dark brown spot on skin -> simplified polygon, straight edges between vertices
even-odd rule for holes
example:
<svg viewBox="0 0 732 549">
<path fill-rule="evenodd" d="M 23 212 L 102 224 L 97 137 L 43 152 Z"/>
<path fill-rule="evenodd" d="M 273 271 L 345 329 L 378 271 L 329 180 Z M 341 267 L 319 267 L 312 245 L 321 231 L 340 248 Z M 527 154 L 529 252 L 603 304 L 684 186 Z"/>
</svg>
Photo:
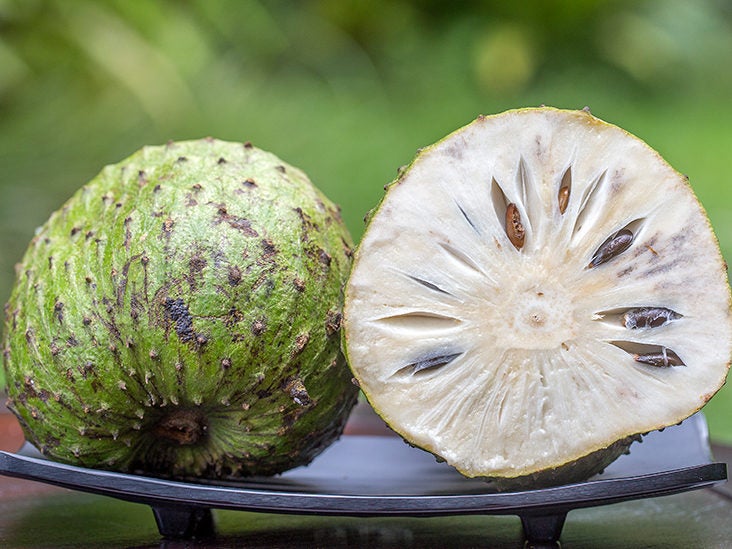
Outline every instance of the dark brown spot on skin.
<svg viewBox="0 0 732 549">
<path fill-rule="evenodd" d="M 179 156 L 176 161 L 176 162 L 181 163 L 188 161 L 186 160 L 188 159 L 184 156 Z"/>
<path fill-rule="evenodd" d="M 79 365 L 77 369 L 82 376 L 83 379 L 87 379 L 90 375 L 94 374 L 94 363 L 87 361 L 83 365 Z"/>
<path fill-rule="evenodd" d="M 197 206 L 198 204 L 197 200 L 194 198 L 192 193 L 187 193 L 186 196 L 185 206 L 190 207 Z"/>
<path fill-rule="evenodd" d="M 229 285 L 233 286 L 237 286 L 241 282 L 242 278 L 242 274 L 240 268 L 234 265 L 235 266 L 229 266 L 228 270 L 228 274 L 227 276 Z"/>
<path fill-rule="evenodd" d="M 64 304 L 64 303 L 60 301 L 56 301 L 54 305 L 54 312 L 55 316 L 59 323 L 62 323 L 64 318 L 63 310 L 65 305 Z"/>
<path fill-rule="evenodd" d="M 168 236 L 172 231 L 174 225 L 174 221 L 172 218 L 168 217 L 163 223 L 163 227 L 162 228 L 165 235 Z"/>
<path fill-rule="evenodd" d="M 194 255 L 189 261 L 189 268 L 192 274 L 196 274 L 201 272 L 207 265 L 207 261 L 202 257 L 198 255 Z"/>
<path fill-rule="evenodd" d="M 189 342 L 196 339 L 196 335 L 193 330 L 193 319 L 184 301 L 179 298 L 175 299 L 171 298 L 167 298 L 164 303 L 164 310 L 166 318 L 174 323 L 174 328 L 180 340 L 184 342 Z"/>
<path fill-rule="evenodd" d="M 253 335 L 258 336 L 262 334 L 266 329 L 266 322 L 263 320 L 257 320 L 252 323 L 251 331 Z"/>
<path fill-rule="evenodd" d="M 248 188 L 253 188 L 257 187 L 257 185 L 255 181 L 252 179 L 251 178 L 244 180 L 242 183 L 242 185 Z"/>
<path fill-rule="evenodd" d="M 244 315 L 234 307 L 231 307 L 226 316 L 224 320 L 225 325 L 230 328 L 232 327 L 243 319 Z"/>
<path fill-rule="evenodd" d="M 253 147 L 252 143 L 250 141 L 246 141 L 243 145 L 245 149 L 252 149 Z"/>
<path fill-rule="evenodd" d="M 322 249 L 318 249 L 318 258 L 321 263 L 327 267 L 329 267 L 331 263 L 332 258 L 331 257 L 326 251 Z"/>
<path fill-rule="evenodd" d="M 286 171 L 286 170 L 285 166 L 281 165 L 279 165 L 274 168 L 282 173 L 285 173 Z"/>
<path fill-rule="evenodd" d="M 227 370 L 231 367 L 232 363 L 231 359 L 227 357 L 221 360 L 221 366 L 223 370 Z"/>
<path fill-rule="evenodd" d="M 228 213 L 228 211 L 225 205 L 221 204 L 218 208 L 217 213 L 218 216 L 215 222 L 217 223 L 226 222 L 231 227 L 240 231 L 247 236 L 254 237 L 260 236 L 256 230 L 252 228 L 251 223 L 248 219 L 242 217 L 238 217 Z"/>
<path fill-rule="evenodd" d="M 331 336 L 338 332 L 340 329 L 342 321 L 342 313 L 338 311 L 330 311 L 330 309 L 327 313 L 325 326 L 327 335 Z"/>
<path fill-rule="evenodd" d="M 79 233 L 82 230 L 78 227 L 73 227 L 71 230 L 70 234 L 72 237 Z"/>
<path fill-rule="evenodd" d="M 86 317 L 86 315 L 82 320 L 83 325 L 88 326 L 90 325 L 92 321 L 90 317 Z"/>
<path fill-rule="evenodd" d="M 85 235 L 85 239 L 88 240 L 94 236 L 94 235 L 93 231 L 88 231 Z"/>
<path fill-rule="evenodd" d="M 284 389 L 290 396 L 296 404 L 305 407 L 311 406 L 313 402 L 310 397 L 304 384 L 300 378 L 295 377 L 287 380 L 284 385 Z"/>
<path fill-rule="evenodd" d="M 224 157 L 220 157 L 217 162 L 217 164 L 221 165 L 226 163 L 227 162 L 225 158 Z"/>
<path fill-rule="evenodd" d="M 295 278 L 293 282 L 293 284 L 295 288 L 298 292 L 304 292 L 306 285 L 305 281 L 304 280 L 299 278 Z"/>
<path fill-rule="evenodd" d="M 268 239 L 261 240 L 263 251 L 262 259 L 267 260 L 277 253 L 277 249 L 272 241 Z"/>
<path fill-rule="evenodd" d="M 306 346 L 309 341 L 310 337 L 309 333 L 305 332 L 297 336 L 295 339 L 294 345 L 291 354 L 292 359 L 302 353 Z"/>
<path fill-rule="evenodd" d="M 202 189 L 202 185 L 198 183 L 196 183 L 191 187 L 194 192 L 197 192 L 201 190 Z"/>
<path fill-rule="evenodd" d="M 157 350 L 153 349 L 151 349 L 149 353 L 149 356 L 151 360 L 158 360 L 160 357 L 159 353 Z"/>
</svg>

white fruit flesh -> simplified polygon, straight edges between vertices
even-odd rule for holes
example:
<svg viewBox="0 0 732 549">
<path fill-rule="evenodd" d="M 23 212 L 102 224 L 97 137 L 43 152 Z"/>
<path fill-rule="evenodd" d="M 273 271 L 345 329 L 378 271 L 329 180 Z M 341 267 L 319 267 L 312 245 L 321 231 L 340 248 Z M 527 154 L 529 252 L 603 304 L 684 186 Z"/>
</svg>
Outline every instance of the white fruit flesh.
<svg viewBox="0 0 732 549">
<path fill-rule="evenodd" d="M 560 467 L 631 435 L 675 424 L 700 409 L 725 381 L 731 350 L 730 294 L 723 261 L 706 216 L 685 180 L 640 140 L 583 112 L 541 108 L 514 111 L 478 120 L 423 151 L 390 189 L 372 217 L 359 248 L 346 293 L 345 338 L 349 362 L 367 398 L 389 425 L 412 443 L 438 455 L 467 476 L 516 477 Z M 661 326 L 633 329 L 624 325 L 621 314 L 639 307 L 667 308 L 681 316 Z M 631 246 L 602 264 L 590 266 L 593 256 L 606 239 L 627 227 L 634 236 Z M 505 222 L 506 204 L 515 204 L 526 235 L 520 250 L 510 241 Z M 684 366 L 654 366 L 636 361 L 637 355 L 669 356 L 675 352 Z M 566 207 L 558 197 L 562 186 L 570 188 Z"/>
</svg>

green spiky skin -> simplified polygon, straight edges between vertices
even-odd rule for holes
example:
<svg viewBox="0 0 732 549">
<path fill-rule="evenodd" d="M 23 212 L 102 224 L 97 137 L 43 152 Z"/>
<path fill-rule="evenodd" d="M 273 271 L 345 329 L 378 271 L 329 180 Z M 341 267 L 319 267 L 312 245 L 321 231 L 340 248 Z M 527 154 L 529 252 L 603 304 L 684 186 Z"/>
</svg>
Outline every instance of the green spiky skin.
<svg viewBox="0 0 732 549">
<path fill-rule="evenodd" d="M 275 474 L 310 461 L 339 435 L 358 394 L 339 347 L 343 287 L 351 264 L 351 240 L 336 208 L 299 170 L 252 146 L 205 139 L 144 148 L 118 164 L 109 166 L 73 196 L 36 234 L 17 270 L 17 279 L 7 307 L 3 344 L 10 409 L 18 416 L 28 440 L 52 459 L 82 466 L 171 477 L 222 479 Z"/>
</svg>

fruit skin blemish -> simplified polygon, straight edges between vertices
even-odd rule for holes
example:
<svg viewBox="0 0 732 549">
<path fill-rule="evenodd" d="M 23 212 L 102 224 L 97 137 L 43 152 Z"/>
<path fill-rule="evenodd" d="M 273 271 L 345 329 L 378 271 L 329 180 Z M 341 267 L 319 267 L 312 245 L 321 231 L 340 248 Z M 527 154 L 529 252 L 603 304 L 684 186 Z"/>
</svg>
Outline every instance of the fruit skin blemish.
<svg viewBox="0 0 732 549">
<path fill-rule="evenodd" d="M 349 363 L 362 391 L 378 414 L 409 443 L 433 453 L 466 476 L 490 479 L 498 489 L 524 489 L 581 481 L 603 470 L 645 433 L 678 423 L 703 407 L 724 383 L 732 352 L 730 293 L 724 262 L 708 219 L 686 179 L 640 139 L 593 116 L 587 109 L 576 111 L 544 107 L 523 109 L 482 117 L 422 150 L 399 174 L 369 217 L 346 290 L 343 339 Z"/>
</svg>

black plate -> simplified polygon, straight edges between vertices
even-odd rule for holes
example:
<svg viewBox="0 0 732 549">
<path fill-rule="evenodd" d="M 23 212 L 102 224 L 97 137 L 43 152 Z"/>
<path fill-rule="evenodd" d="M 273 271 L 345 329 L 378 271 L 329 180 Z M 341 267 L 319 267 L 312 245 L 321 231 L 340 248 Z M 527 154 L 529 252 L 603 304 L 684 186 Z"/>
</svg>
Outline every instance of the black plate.
<svg viewBox="0 0 732 549">
<path fill-rule="evenodd" d="M 214 534 L 210 509 L 218 508 L 281 513 L 368 516 L 433 516 L 459 514 L 515 514 L 522 518 L 527 540 L 552 543 L 559 537 L 567 512 L 573 509 L 670 494 L 703 487 L 727 480 L 726 464 L 712 462 L 708 444 L 706 422 L 700 413 L 677 426 L 649 434 L 642 443 L 635 443 L 630 454 L 617 460 L 604 473 L 585 482 L 550 488 L 499 494 L 483 481 L 465 478 L 427 453 L 409 446 L 396 437 L 344 436 L 311 464 L 272 478 L 254 478 L 234 484 L 208 484 L 181 482 L 81 468 L 45 460 L 28 444 L 17 454 L 0 452 L 0 474 L 29 479 L 146 504 L 153 507 L 161 534 L 166 537 L 190 537 Z"/>
</svg>

